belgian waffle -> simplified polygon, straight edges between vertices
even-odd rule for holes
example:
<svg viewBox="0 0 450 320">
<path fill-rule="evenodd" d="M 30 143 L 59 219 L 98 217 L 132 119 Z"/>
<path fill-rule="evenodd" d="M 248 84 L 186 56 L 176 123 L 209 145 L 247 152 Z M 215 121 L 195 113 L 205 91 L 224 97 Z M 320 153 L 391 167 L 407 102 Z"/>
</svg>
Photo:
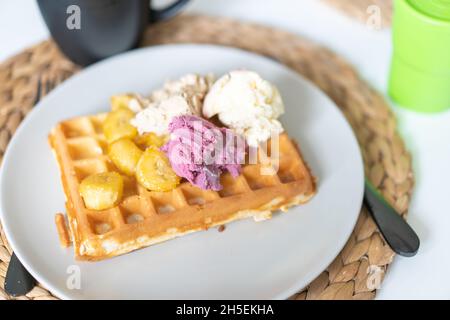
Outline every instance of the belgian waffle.
<svg viewBox="0 0 450 320">
<path fill-rule="evenodd" d="M 279 139 L 279 168 L 270 175 L 261 175 L 261 166 L 268 166 L 260 161 L 256 164 L 243 165 L 242 174 L 236 179 L 224 173 L 221 178 L 223 189 L 219 192 L 202 190 L 184 181 L 175 189 L 169 192 L 151 192 L 139 185 L 134 178 L 124 176 L 125 182 L 123 199 L 117 207 L 101 211 L 90 210 L 86 208 L 78 190 L 80 182 L 90 174 L 108 171 L 118 171 L 106 155 L 106 142 L 102 132 L 102 124 L 105 114 L 91 116 L 80 117 L 61 122 L 52 129 L 49 140 L 60 168 L 62 182 L 66 198 L 66 206 L 69 228 L 65 229 L 64 219 L 57 216 L 58 230 L 65 240 L 69 234 L 74 247 L 76 260 L 102 260 L 183 235 L 215 226 L 219 226 L 235 220 L 251 217 L 258 221 L 270 219 L 273 211 L 279 210 L 286 211 L 289 207 L 307 202 L 316 192 L 314 180 L 297 147 L 287 134 L 282 134 Z M 61 242 L 67 244 L 67 240 Z"/>
</svg>

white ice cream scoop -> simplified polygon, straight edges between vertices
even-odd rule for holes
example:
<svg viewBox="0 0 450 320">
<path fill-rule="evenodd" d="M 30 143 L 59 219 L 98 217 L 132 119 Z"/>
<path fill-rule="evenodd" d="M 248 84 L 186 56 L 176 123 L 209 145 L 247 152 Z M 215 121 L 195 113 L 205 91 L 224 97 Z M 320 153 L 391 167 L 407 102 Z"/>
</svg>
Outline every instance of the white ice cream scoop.
<svg viewBox="0 0 450 320">
<path fill-rule="evenodd" d="M 210 118 L 216 115 L 222 123 L 235 131 L 235 132 L 244 136 L 248 144 L 255 147 L 261 142 L 268 140 L 273 132 L 278 134 L 284 131 L 280 122 L 277 120 L 280 115 L 284 113 L 284 105 L 280 93 L 276 87 L 255 72 L 246 70 L 236 70 L 228 73 L 216 81 L 206 96 L 203 106 L 202 113 L 206 118 Z"/>
</svg>

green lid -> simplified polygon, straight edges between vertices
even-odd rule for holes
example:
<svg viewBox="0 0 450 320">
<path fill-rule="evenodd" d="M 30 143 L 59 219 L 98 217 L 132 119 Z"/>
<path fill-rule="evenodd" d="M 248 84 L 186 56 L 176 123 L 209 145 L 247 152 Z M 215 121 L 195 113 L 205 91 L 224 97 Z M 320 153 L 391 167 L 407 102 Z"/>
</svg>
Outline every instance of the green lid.
<svg viewBox="0 0 450 320">
<path fill-rule="evenodd" d="M 424 112 L 436 112 L 450 109 L 450 61 L 449 57 L 450 47 L 450 0 L 394 0 L 393 39 L 393 52 L 389 84 L 389 94 L 399 104 L 407 108 Z"/>
<path fill-rule="evenodd" d="M 450 0 L 408 0 L 411 5 L 418 11 L 422 13 L 431 17 L 446 21 L 450 21 Z"/>
</svg>

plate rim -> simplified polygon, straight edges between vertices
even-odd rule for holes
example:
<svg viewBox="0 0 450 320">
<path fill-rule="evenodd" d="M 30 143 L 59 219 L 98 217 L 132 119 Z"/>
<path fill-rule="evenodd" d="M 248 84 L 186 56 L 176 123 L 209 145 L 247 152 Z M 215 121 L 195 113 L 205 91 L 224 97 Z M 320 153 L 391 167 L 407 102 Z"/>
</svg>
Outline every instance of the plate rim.
<svg viewBox="0 0 450 320">
<path fill-rule="evenodd" d="M 327 100 L 336 110 L 343 121 L 346 128 L 351 134 L 352 143 L 357 147 L 358 153 L 358 166 L 355 171 L 361 173 L 362 178 L 360 182 L 360 193 L 356 198 L 356 203 L 361 204 L 357 207 L 362 207 L 364 188 L 364 165 L 360 147 L 354 131 L 342 111 L 332 99 L 313 82 L 294 70 L 273 58 L 239 48 L 221 45 L 209 44 L 197 44 L 190 43 L 186 44 L 163 44 L 139 48 L 118 54 L 93 64 L 81 70 L 63 82 L 40 101 L 33 108 L 25 117 L 21 122 L 11 138 L 5 151 L 2 163 L 0 166 L 0 220 L 2 224 L 4 232 L 11 247 L 16 255 L 24 266 L 37 281 L 47 290 L 53 295 L 61 299 L 68 300 L 74 299 L 70 295 L 66 295 L 59 287 L 51 285 L 45 275 L 38 274 L 31 266 L 29 262 L 21 252 L 15 250 L 16 246 L 16 241 L 7 223 L 5 225 L 5 210 L 3 198 L 4 197 L 5 171 L 8 166 L 10 161 L 11 147 L 16 144 L 16 138 L 22 132 L 29 122 L 33 121 L 34 115 L 40 112 L 39 106 L 47 101 L 48 97 L 50 97 L 69 86 L 86 72 L 91 72 L 105 64 L 114 63 L 115 60 L 126 59 L 133 55 L 148 51 L 182 48 L 188 48 L 202 50 L 206 48 L 229 51 L 256 57 L 283 69 L 286 72 L 300 79 L 304 84 Z M 334 246 L 337 248 L 330 259 L 323 259 L 320 268 L 313 272 L 309 272 L 309 275 L 294 281 L 290 287 L 271 298 L 274 300 L 283 300 L 288 298 L 300 291 L 305 287 L 303 283 L 309 284 L 327 268 L 341 252 L 351 235 L 356 225 L 360 213 L 359 209 L 354 216 L 347 232 L 343 232 L 347 235 L 341 239 L 339 245 Z"/>
</svg>

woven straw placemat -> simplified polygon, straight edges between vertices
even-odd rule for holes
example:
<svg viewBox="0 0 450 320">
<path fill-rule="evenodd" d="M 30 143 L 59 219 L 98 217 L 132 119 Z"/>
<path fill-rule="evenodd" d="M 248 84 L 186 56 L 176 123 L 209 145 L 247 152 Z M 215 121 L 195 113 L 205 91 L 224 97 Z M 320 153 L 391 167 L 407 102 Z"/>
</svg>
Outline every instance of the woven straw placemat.
<svg viewBox="0 0 450 320">
<path fill-rule="evenodd" d="M 239 22 L 230 19 L 199 16 L 184 15 L 148 28 L 142 41 L 142 46 L 169 43 L 210 43 L 237 47 L 276 59 L 311 80 L 333 99 L 343 112 L 353 128 L 361 147 L 365 165 L 366 174 L 390 202 L 402 215 L 406 214 L 413 186 L 413 177 L 411 169 L 411 160 L 402 140 L 396 130 L 396 121 L 383 97 L 362 80 L 351 66 L 331 51 L 293 34 L 258 25 Z M 362 208 L 358 222 L 346 246 L 330 266 L 306 288 L 293 297 L 297 299 L 372 299 L 394 255 L 381 236 L 365 208 Z M 39 78 L 49 79 L 58 83 L 79 69 L 62 56 L 52 41 L 45 41 L 12 58 L 0 65 L 0 158 L 2 157 L 8 142 L 22 119 L 33 106 Z M 2 289 L 11 250 L 2 231 L 0 242 L 0 298 L 11 299 Z M 20 299 L 53 299 L 52 294 L 38 285 L 33 291 Z"/>
</svg>

